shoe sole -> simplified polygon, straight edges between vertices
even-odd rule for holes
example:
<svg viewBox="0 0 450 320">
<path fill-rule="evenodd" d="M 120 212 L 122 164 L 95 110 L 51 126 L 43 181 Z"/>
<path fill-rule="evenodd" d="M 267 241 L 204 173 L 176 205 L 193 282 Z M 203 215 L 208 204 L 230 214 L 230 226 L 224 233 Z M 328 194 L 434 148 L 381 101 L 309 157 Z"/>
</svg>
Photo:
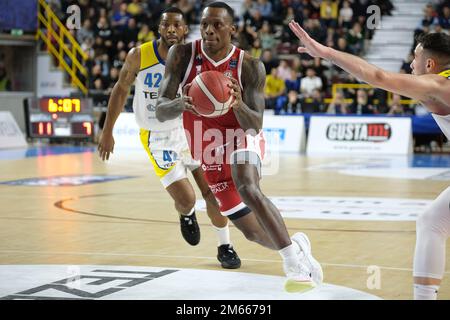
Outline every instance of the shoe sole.
<svg viewBox="0 0 450 320">
<path fill-rule="evenodd" d="M 198 245 L 200 242 L 200 236 L 199 234 L 198 239 L 193 239 L 189 238 L 183 234 L 183 232 L 181 232 L 182 234 L 183 239 L 189 244 L 189 245 L 194 246 Z"/>
<path fill-rule="evenodd" d="M 305 252 L 305 255 L 308 261 L 312 266 L 315 270 L 319 270 L 319 275 L 317 280 L 316 278 L 318 277 L 313 277 L 313 280 L 320 285 L 321 284 L 323 283 L 323 271 L 321 266 L 319 262 L 313 257 L 312 252 L 311 245 L 308 237 L 303 233 L 299 233 L 304 241 L 307 245 L 307 252 Z"/>
<path fill-rule="evenodd" d="M 306 292 L 315 288 L 317 286 L 316 285 L 313 281 L 309 281 L 301 282 L 290 279 L 288 279 L 285 284 L 285 290 L 289 293 L 301 293 Z"/>
<path fill-rule="evenodd" d="M 222 268 L 227 269 L 237 269 L 241 267 L 241 263 L 234 265 L 221 263 Z"/>
</svg>

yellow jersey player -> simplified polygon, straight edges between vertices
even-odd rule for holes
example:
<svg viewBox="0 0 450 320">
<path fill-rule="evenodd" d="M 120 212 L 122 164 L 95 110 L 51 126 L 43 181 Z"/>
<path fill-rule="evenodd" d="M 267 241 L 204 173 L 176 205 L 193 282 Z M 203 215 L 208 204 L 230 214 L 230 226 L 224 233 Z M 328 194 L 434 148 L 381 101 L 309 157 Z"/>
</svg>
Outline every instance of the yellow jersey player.
<svg viewBox="0 0 450 320">
<path fill-rule="evenodd" d="M 446 137 L 450 140 L 450 36 L 443 33 L 430 33 L 420 38 L 414 53 L 415 58 L 411 65 L 412 75 L 389 72 L 372 65 L 360 58 L 322 45 L 311 38 L 296 22 L 292 21 L 289 26 L 294 33 L 301 41 L 303 46 L 298 48 L 299 53 L 307 53 L 314 57 L 320 57 L 328 60 L 359 79 L 379 88 L 420 101 L 429 110 Z M 416 245 L 413 270 L 414 282 L 414 298 L 426 300 L 436 299 L 439 288 L 445 269 L 445 253 L 446 241 L 450 235 L 450 186 L 439 195 L 417 220 L 416 231 Z"/>
<path fill-rule="evenodd" d="M 228 218 L 222 216 L 215 198 L 204 178 L 204 174 L 199 162 L 194 161 L 191 156 L 184 131 L 182 116 L 163 123 L 157 120 L 155 116 L 155 108 L 159 89 L 165 70 L 165 61 L 169 48 L 175 44 L 183 43 L 188 30 L 183 13 L 180 9 L 171 6 L 162 13 L 159 26 L 160 39 L 145 43 L 139 47 L 131 49 L 121 70 L 119 78 L 112 91 L 108 106 L 108 110 L 103 130 L 98 147 L 99 153 L 102 160 L 108 160 L 114 148 L 113 127 L 122 110 L 132 84 L 135 83 L 135 93 L 133 103 L 133 108 L 140 131 L 140 137 L 143 147 L 147 152 L 154 169 L 162 184 L 174 201 L 175 207 L 179 214 L 182 235 L 187 242 L 192 245 L 197 245 L 200 240 L 200 232 L 195 213 L 195 195 L 194 190 L 187 177 L 187 169 L 191 172 L 206 202 L 208 215 L 218 236 L 218 253 L 217 257 L 223 268 L 239 268 L 241 264 L 239 257 L 231 244 L 228 226 Z"/>
</svg>

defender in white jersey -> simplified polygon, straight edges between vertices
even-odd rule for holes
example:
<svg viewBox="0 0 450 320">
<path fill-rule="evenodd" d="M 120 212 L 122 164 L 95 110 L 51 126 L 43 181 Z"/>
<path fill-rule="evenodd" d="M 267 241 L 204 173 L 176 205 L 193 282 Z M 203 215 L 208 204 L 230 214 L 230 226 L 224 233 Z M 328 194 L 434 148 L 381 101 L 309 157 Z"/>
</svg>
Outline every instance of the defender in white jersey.
<svg viewBox="0 0 450 320">
<path fill-rule="evenodd" d="M 228 218 L 221 216 L 216 200 L 204 178 L 204 174 L 199 162 L 194 161 L 191 156 L 184 130 L 181 116 L 163 123 L 157 120 L 155 116 L 155 109 L 159 87 L 165 73 L 165 60 L 170 46 L 183 42 L 187 31 L 183 13 L 179 8 L 171 7 L 163 12 L 159 25 L 160 39 L 143 44 L 139 47 L 130 50 L 120 74 L 119 80 L 115 85 L 110 97 L 107 115 L 98 149 L 102 160 L 108 159 L 114 148 L 113 127 L 122 110 L 131 86 L 135 82 L 135 93 L 133 101 L 133 108 L 137 123 L 141 129 L 140 136 L 143 147 L 147 152 L 156 174 L 174 201 L 176 209 L 180 216 L 181 231 L 184 238 L 190 245 L 197 245 L 200 240 L 200 231 L 195 214 L 195 193 L 187 177 L 187 169 L 191 172 L 207 204 L 207 211 L 218 237 L 218 252 L 217 257 L 223 267 L 231 269 L 239 268 L 241 264 L 239 257 L 231 244 L 228 226 Z"/>
<path fill-rule="evenodd" d="M 376 87 L 418 100 L 431 112 L 434 118 L 448 139 L 450 139 L 450 36 L 443 33 L 437 33 L 427 34 L 418 39 L 418 44 L 415 50 L 415 58 L 411 65 L 414 74 L 410 75 L 389 72 L 372 65 L 360 58 L 322 45 L 311 38 L 296 22 L 292 21 L 289 26 L 294 33 L 301 41 L 303 46 L 298 48 L 298 53 L 307 53 L 312 56 L 327 59 L 354 76 Z M 418 219 L 416 229 L 417 234 L 413 273 L 414 279 L 414 299 L 436 299 L 438 290 L 445 270 L 445 251 L 446 241 L 450 234 L 450 187 L 441 193 L 438 197 Z"/>
</svg>

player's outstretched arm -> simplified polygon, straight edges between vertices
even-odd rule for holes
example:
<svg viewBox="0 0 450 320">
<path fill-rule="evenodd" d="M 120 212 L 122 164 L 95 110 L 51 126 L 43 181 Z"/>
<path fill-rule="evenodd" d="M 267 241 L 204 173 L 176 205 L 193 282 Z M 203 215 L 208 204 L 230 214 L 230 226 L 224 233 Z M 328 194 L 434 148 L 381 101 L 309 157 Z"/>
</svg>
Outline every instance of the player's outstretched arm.
<svg viewBox="0 0 450 320">
<path fill-rule="evenodd" d="M 425 75 L 419 76 L 395 73 L 386 71 L 371 64 L 357 56 L 342 52 L 323 45 L 319 43 L 310 37 L 305 30 L 300 27 L 294 20 L 288 26 L 300 40 L 303 46 L 298 48 L 298 53 L 307 53 L 314 57 L 320 57 L 328 60 L 359 79 L 376 87 L 421 101 L 439 100 L 441 88 L 439 81 L 439 77 L 435 75 Z"/>
<path fill-rule="evenodd" d="M 102 160 L 108 160 L 110 155 L 113 151 L 114 147 L 113 129 L 116 121 L 123 109 L 130 89 L 135 80 L 140 67 L 140 51 L 138 48 L 134 48 L 129 51 L 124 64 L 120 72 L 118 81 L 114 86 L 112 90 L 108 104 L 108 109 L 101 137 L 98 146 L 99 155 Z"/>
<path fill-rule="evenodd" d="M 176 97 L 179 87 L 182 81 L 182 77 L 186 70 L 189 63 L 191 45 L 186 45 L 182 44 L 180 45 L 173 45 L 169 50 L 166 63 L 165 74 L 160 88 L 159 95 L 156 106 L 156 118 L 160 121 L 164 121 L 177 118 L 186 108 L 185 106 L 184 97 Z"/>
<path fill-rule="evenodd" d="M 246 55 L 244 58 L 242 68 L 242 76 L 241 80 L 243 85 L 243 91 L 241 91 L 238 81 L 232 78 L 233 85 L 231 86 L 233 95 L 235 96 L 235 100 L 232 105 L 233 110 L 240 125 L 244 130 L 254 129 L 257 133 L 262 128 L 263 120 L 263 115 L 265 107 L 264 90 L 266 74 L 264 64 L 260 61 L 252 58 Z"/>
</svg>

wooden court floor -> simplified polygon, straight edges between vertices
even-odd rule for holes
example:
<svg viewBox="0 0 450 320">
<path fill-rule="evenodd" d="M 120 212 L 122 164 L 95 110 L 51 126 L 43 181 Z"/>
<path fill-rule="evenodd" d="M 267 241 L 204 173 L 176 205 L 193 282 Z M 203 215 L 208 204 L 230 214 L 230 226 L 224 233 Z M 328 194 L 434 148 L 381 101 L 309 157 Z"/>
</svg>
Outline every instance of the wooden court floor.
<svg viewBox="0 0 450 320">
<path fill-rule="evenodd" d="M 171 201 L 154 175 L 144 153 L 129 153 L 117 150 L 110 163 L 102 163 L 95 153 L 69 154 L 0 161 L 0 181 L 60 175 L 76 175 L 97 174 L 133 176 L 128 179 L 78 186 L 50 186 L 40 187 L 0 185 L 0 264 L 41 264 L 158 266 L 171 267 L 222 270 L 216 260 L 216 238 L 205 212 L 197 213 L 203 238 L 198 246 L 192 248 L 181 238 L 177 217 Z M 285 218 L 289 233 L 304 231 L 309 235 L 315 256 L 323 265 L 326 282 L 367 292 L 385 299 L 412 299 L 412 265 L 415 240 L 415 222 L 314 220 Z M 312 166 L 323 165 L 335 160 L 330 158 L 313 158 L 295 155 L 283 155 L 281 159 L 279 173 L 263 177 L 262 190 L 269 196 L 306 196 L 369 197 L 432 199 L 448 186 L 449 181 L 378 178 L 354 176 L 334 172 L 308 169 Z M 231 227 L 232 241 L 243 262 L 240 272 L 283 276 L 279 254 L 247 241 L 236 228 Z M 368 266 L 379 266 L 381 280 L 379 288 L 368 288 Z M 450 255 L 447 253 L 447 269 L 440 293 L 440 299 L 450 299 Z"/>
</svg>

